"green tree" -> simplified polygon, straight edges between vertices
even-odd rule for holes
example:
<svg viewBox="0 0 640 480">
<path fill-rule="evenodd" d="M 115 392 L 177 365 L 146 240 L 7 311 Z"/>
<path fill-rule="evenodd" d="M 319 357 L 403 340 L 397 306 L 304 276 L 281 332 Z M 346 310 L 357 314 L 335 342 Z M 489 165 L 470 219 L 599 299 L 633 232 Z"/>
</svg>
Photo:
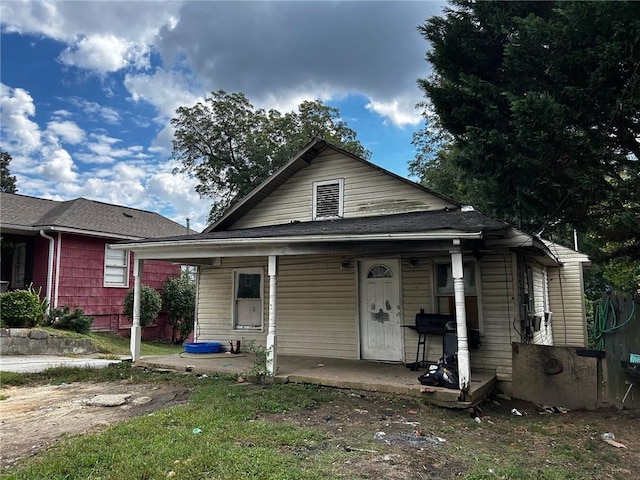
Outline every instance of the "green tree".
<svg viewBox="0 0 640 480">
<path fill-rule="evenodd" d="M 199 182 L 196 188 L 199 195 L 214 199 L 208 220 L 213 221 L 280 167 L 313 138 L 320 137 L 356 155 L 366 158 L 370 155 L 356 138 L 356 133 L 341 120 L 337 109 L 325 105 L 319 101 L 306 101 L 299 105 L 298 111 L 283 114 L 276 110 L 255 109 L 243 93 L 227 93 L 220 89 L 192 107 L 179 107 L 171 123 L 175 129 L 172 153 L 172 159 L 178 163 L 177 171 L 194 175 Z"/>
<path fill-rule="evenodd" d="M 170 278 L 164 283 L 161 293 L 165 310 L 167 311 L 168 317 L 168 322 L 172 327 L 172 343 L 181 343 L 186 339 L 193 329 L 195 317 L 195 300 L 196 296 L 195 283 L 192 281 L 188 272 L 182 272 L 181 276 Z"/>
<path fill-rule="evenodd" d="M 485 211 L 531 231 L 547 230 L 547 234 L 566 230 L 567 225 L 598 237 L 601 245 L 610 241 L 611 253 L 640 257 L 640 113 L 640 2 L 473 2 L 464 0 L 451 2 L 444 15 L 430 18 L 418 28 L 431 47 L 426 57 L 433 67 L 433 75 L 418 81 L 426 96 L 428 126 L 413 138 L 419 153 L 410 168 L 427 183 L 440 167 L 455 173 L 456 181 L 443 184 L 451 190 L 441 192 L 470 202 Z M 446 155 L 437 155 L 438 147 L 446 146 Z M 442 185 L 442 176 L 434 181 Z"/>
<path fill-rule="evenodd" d="M 0 191 L 7 193 L 17 193 L 16 182 L 16 177 L 10 175 L 9 166 L 12 159 L 11 155 L 1 150 L 0 151 Z"/>
<path fill-rule="evenodd" d="M 140 293 L 140 323 L 141 327 L 147 327 L 156 319 L 162 307 L 162 297 L 155 289 L 142 283 Z M 134 289 L 130 289 L 125 296 L 123 308 L 123 314 L 133 320 L 133 311 Z"/>
</svg>

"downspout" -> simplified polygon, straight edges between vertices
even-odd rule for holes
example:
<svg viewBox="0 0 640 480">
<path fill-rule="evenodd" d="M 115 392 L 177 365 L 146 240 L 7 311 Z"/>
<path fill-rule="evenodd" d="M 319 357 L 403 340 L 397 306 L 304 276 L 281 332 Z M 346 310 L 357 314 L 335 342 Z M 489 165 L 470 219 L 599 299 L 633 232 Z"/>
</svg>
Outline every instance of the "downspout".
<svg viewBox="0 0 640 480">
<path fill-rule="evenodd" d="M 55 239 L 49 235 L 45 234 L 44 230 L 40 230 L 39 232 L 41 236 L 49 241 L 48 257 L 47 284 L 46 292 L 47 306 L 45 313 L 48 315 L 50 311 L 52 295 L 53 276 L 54 256 L 54 251 Z"/>
<path fill-rule="evenodd" d="M 53 304 L 54 308 L 58 308 L 59 292 L 59 284 L 61 256 L 61 240 L 62 242 L 61 236 L 62 236 L 61 232 L 58 232 L 57 245 L 55 274 L 54 289 L 54 293 Z"/>
</svg>

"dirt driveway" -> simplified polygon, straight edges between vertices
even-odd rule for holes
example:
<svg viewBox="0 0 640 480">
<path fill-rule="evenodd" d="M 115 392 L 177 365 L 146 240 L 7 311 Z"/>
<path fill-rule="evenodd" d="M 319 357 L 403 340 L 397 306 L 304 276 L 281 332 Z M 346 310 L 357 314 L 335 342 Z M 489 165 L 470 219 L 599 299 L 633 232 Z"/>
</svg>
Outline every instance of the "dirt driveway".
<svg viewBox="0 0 640 480">
<path fill-rule="evenodd" d="M 264 419 L 289 422 L 325 431 L 330 443 L 341 446 L 350 458 L 336 470 L 345 478 L 430 479 L 459 478 L 469 467 L 469 462 L 475 455 L 492 458 L 520 455 L 527 468 L 541 469 L 558 460 L 557 449 L 568 452 L 566 462 L 582 464 L 590 478 L 603 480 L 636 479 L 640 468 L 640 412 L 607 410 L 591 412 L 546 413 L 530 403 L 503 400 L 485 403 L 477 423 L 468 412 L 436 408 L 423 405 L 418 398 L 404 399 L 391 396 L 362 394 L 340 389 L 331 401 L 306 410 L 265 415 Z M 183 385 L 143 383 L 122 382 L 78 383 L 66 385 L 3 388 L 0 392 L 4 399 L 0 401 L 0 466 L 10 466 L 21 458 L 39 453 L 68 433 L 74 435 L 98 431 L 114 423 L 188 401 L 190 390 Z M 97 395 L 126 396 L 126 401 L 118 406 L 101 406 L 92 404 Z M 603 432 L 613 432 L 624 448 L 607 445 L 600 437 Z M 582 456 L 610 460 L 605 466 L 594 460 L 585 460 Z M 516 418 L 510 413 L 514 407 L 524 415 Z"/>
<path fill-rule="evenodd" d="M 189 391 L 184 388 L 146 384 L 133 384 L 122 382 L 110 382 L 108 383 L 83 383 L 40 386 L 34 387 L 15 387 L 3 388 L 1 392 L 5 399 L 0 402 L 0 466 L 8 466 L 14 464 L 20 458 L 37 453 L 65 434 L 80 434 L 96 431 L 103 427 L 135 416 L 147 414 L 167 406 L 187 402 Z M 105 406 L 100 400 L 107 400 L 107 404 L 118 403 L 117 398 L 125 401 L 121 405 Z"/>
</svg>

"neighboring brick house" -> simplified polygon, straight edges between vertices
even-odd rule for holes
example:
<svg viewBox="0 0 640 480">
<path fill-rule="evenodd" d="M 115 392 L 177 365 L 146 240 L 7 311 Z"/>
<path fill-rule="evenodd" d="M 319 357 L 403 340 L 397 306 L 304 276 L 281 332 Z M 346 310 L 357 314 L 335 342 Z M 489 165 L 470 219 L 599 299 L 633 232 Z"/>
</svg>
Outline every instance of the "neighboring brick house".
<svg viewBox="0 0 640 480">
<path fill-rule="evenodd" d="M 37 289 L 41 288 L 41 296 L 48 298 L 52 308 L 69 306 L 72 310 L 78 307 L 94 318 L 93 330 L 109 330 L 128 337 L 131 321 L 123 313 L 123 301 L 128 290 L 133 287 L 132 254 L 127 251 L 110 249 L 112 244 L 125 240 L 139 240 L 187 233 L 186 228 L 156 213 L 80 198 L 68 201 L 56 201 L 0 192 L 0 234 L 2 238 L 1 276 L 2 290 L 24 288 L 31 284 Z M 180 265 L 161 261 L 150 261 L 145 264 L 142 283 L 160 290 L 167 277 L 180 275 Z M 161 314 L 154 326 L 145 329 L 144 338 L 171 338 L 171 331 L 165 324 L 165 315 Z"/>
</svg>

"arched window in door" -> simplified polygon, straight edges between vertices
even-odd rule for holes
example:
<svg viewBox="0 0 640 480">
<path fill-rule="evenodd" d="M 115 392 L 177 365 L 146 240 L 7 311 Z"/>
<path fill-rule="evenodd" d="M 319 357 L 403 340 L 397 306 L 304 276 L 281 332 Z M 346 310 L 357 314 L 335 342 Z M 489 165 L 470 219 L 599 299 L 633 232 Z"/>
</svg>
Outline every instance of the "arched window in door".
<svg viewBox="0 0 640 480">
<path fill-rule="evenodd" d="M 374 265 L 368 270 L 367 278 L 393 278 L 393 274 L 391 270 L 387 267 L 383 265 Z"/>
</svg>

